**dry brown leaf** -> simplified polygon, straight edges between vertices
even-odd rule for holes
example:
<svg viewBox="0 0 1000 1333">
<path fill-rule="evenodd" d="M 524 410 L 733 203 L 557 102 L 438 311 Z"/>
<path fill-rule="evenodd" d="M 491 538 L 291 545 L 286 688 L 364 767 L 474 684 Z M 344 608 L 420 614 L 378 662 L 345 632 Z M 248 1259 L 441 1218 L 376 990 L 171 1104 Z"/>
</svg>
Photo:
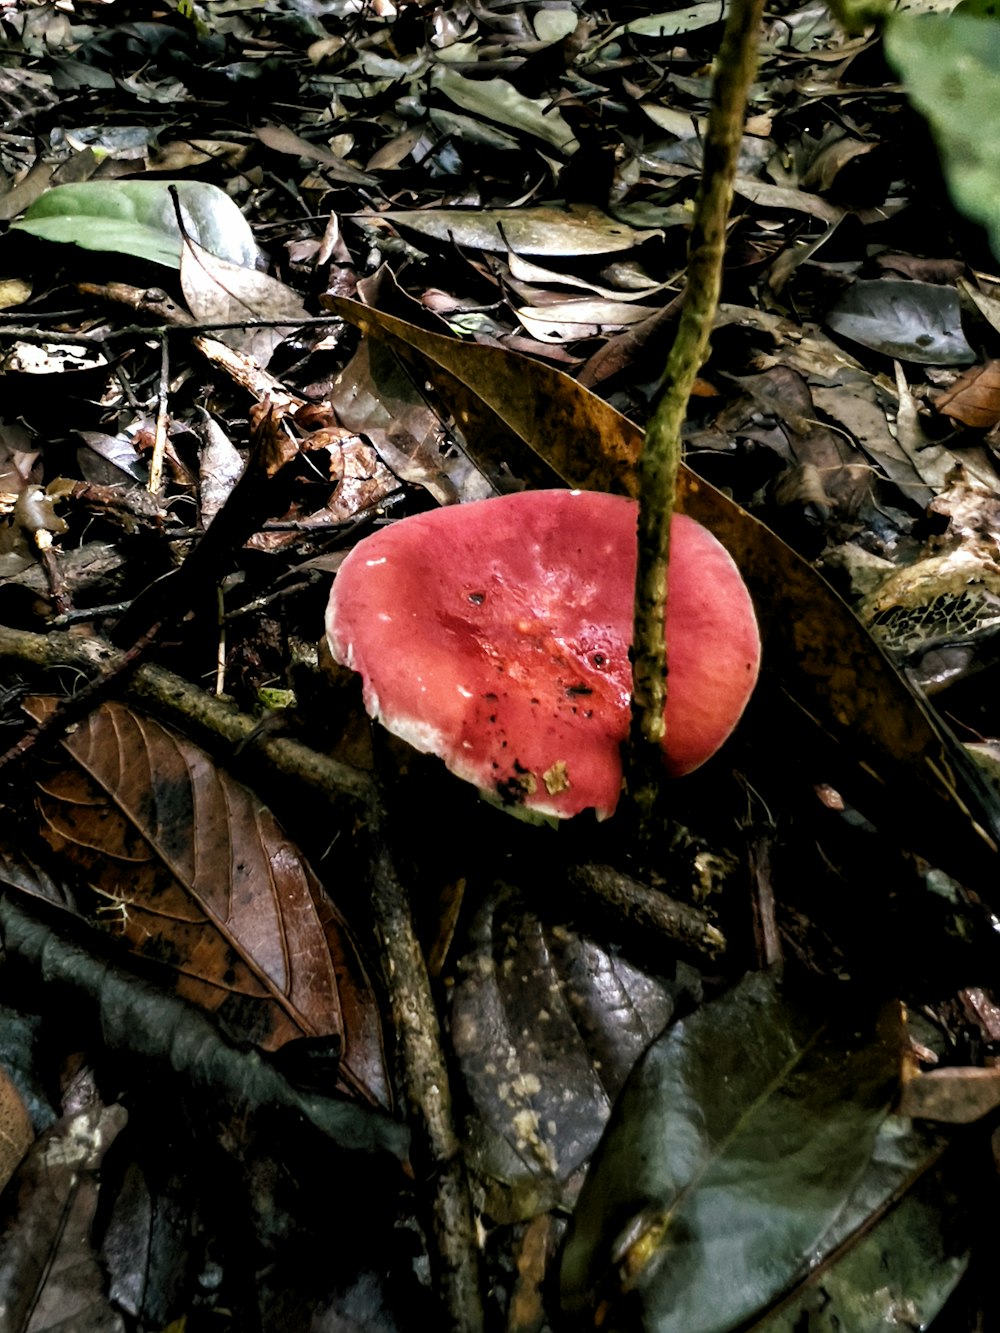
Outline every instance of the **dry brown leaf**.
<svg viewBox="0 0 1000 1333">
<path fill-rule="evenodd" d="M 95 711 L 63 742 L 80 767 L 53 769 L 39 784 L 43 834 L 55 850 L 81 866 L 90 886 L 120 913 L 117 923 L 134 950 L 171 967 L 178 975 L 177 991 L 220 1014 L 229 1026 L 269 1050 L 302 1035 L 336 1036 L 344 1042 L 346 1064 L 358 1073 L 356 1081 L 370 1089 L 370 1073 L 381 1058 L 376 1011 L 354 943 L 304 858 L 256 796 L 215 764 L 210 756 L 183 736 L 122 704 L 114 701 Z M 349 991 L 353 1032 L 343 1017 L 341 989 Z M 52 701 L 35 699 L 28 705 L 33 716 L 43 716 Z"/>
<path fill-rule="evenodd" d="M 266 366 L 275 348 L 303 322 L 308 319 L 308 313 L 297 294 L 284 284 L 264 273 L 219 258 L 186 237 L 181 250 L 180 274 L 185 300 L 198 323 L 221 323 L 245 321 L 243 327 L 218 330 L 217 339 L 237 351 L 253 356 L 261 366 Z M 289 324 L 278 327 L 255 327 L 255 321 L 287 319 Z"/>
<path fill-rule="evenodd" d="M 992 1112 L 1000 1103 L 1000 1068 L 951 1067 L 920 1074 L 905 1083 L 899 1108 L 901 1115 L 946 1123 L 965 1124 L 973 1122 Z"/>
<path fill-rule="evenodd" d="M 965 880 L 995 898 L 1000 812 L 998 798 L 916 692 L 894 671 L 842 602 L 806 562 L 732 501 L 683 467 L 678 478 L 678 506 L 709 527 L 735 557 L 753 594 L 765 641 L 764 665 L 790 698 L 855 762 L 857 776 L 878 774 L 879 782 L 863 793 L 877 817 L 898 828 L 901 811 L 907 810 L 905 832 L 933 851 L 939 865 L 951 863 Z M 571 485 L 635 494 L 641 434 L 634 424 L 561 372 L 495 347 L 472 344 L 431 333 L 378 310 L 341 299 L 323 298 L 323 304 L 368 334 L 385 338 L 404 353 L 419 355 L 429 377 L 452 404 L 478 464 L 486 470 L 491 455 L 531 481 L 555 474 Z"/>
<path fill-rule="evenodd" d="M 277 125 L 266 125 L 255 129 L 256 136 L 266 146 L 276 152 L 299 157 L 322 164 L 328 174 L 335 179 L 358 185 L 376 185 L 376 179 L 343 160 L 327 148 L 310 142 L 285 127 Z"/>
<path fill-rule="evenodd" d="M 949 389 L 937 397 L 935 404 L 937 411 L 967 426 L 978 429 L 988 429 L 1000 421 L 1000 360 L 992 359 L 979 366 L 971 367 L 960 375 Z"/>
<path fill-rule="evenodd" d="M 367 439 L 390 470 L 401 480 L 424 487 L 441 504 L 478 499 L 493 493 L 489 484 L 464 455 L 451 448 L 439 414 L 433 411 L 409 370 L 389 348 L 365 340 L 333 384 L 328 400 L 342 425 Z"/>
<path fill-rule="evenodd" d="M 0 1190 L 4 1189 L 18 1167 L 34 1138 L 34 1133 L 29 1115 L 19 1092 L 4 1069 L 0 1066 Z"/>
<path fill-rule="evenodd" d="M 121 1333 L 125 1326 L 106 1294 L 106 1275 L 97 1254 L 95 1236 L 100 1171 L 106 1153 L 129 1117 L 121 1106 L 102 1107 L 95 1102 L 68 1113 L 33 1142 L 10 1192 L 9 1211 L 0 1262 L 0 1325 L 5 1330 L 53 1330 L 59 1328 Z"/>
</svg>

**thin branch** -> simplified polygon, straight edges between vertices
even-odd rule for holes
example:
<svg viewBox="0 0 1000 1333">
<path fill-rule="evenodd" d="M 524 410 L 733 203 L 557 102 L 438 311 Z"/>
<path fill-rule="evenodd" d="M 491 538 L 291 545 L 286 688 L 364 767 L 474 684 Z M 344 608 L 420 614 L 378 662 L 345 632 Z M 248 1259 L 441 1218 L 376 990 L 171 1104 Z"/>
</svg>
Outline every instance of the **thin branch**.
<svg viewBox="0 0 1000 1333">
<path fill-rule="evenodd" d="M 132 678 L 123 684 L 123 695 L 208 748 L 232 758 L 239 754 L 245 772 L 250 758 L 255 755 L 279 778 L 303 796 L 311 791 L 329 801 L 340 798 L 356 804 L 359 810 L 372 799 L 373 787 L 367 774 L 315 750 L 290 737 L 270 735 L 258 719 L 240 712 L 235 705 L 214 697 L 157 664 L 140 665 Z M 88 680 L 113 670 L 124 656 L 102 641 L 55 632 L 44 635 L 0 625 L 0 660 L 9 678 L 13 670 L 37 670 L 50 680 L 52 673 L 70 673 Z"/>
<path fill-rule="evenodd" d="M 195 1093 L 212 1094 L 229 1105 L 234 1116 L 259 1116 L 278 1108 L 299 1125 L 311 1126 L 347 1151 L 407 1158 L 408 1130 L 383 1112 L 342 1098 L 303 1091 L 292 1086 L 269 1060 L 228 1040 L 205 1011 L 149 982 L 127 963 L 112 962 L 100 939 L 67 914 L 56 914 L 41 906 L 38 917 L 8 889 L 0 894 L 0 928 L 5 946 L 0 985 L 21 1002 L 57 1013 L 59 1005 L 99 1034 L 105 1047 L 156 1071 L 156 1077 L 174 1079 Z M 83 946 L 70 936 L 84 934 Z"/>
<path fill-rule="evenodd" d="M 386 980 L 394 1027 L 399 1039 L 403 1082 L 414 1128 L 413 1161 L 427 1174 L 433 1239 L 433 1258 L 444 1323 L 448 1333 L 482 1333 L 484 1318 L 473 1213 L 461 1145 L 455 1128 L 450 1084 L 437 1013 L 424 955 L 417 937 L 409 901 L 392 860 L 385 831 L 385 815 L 379 800 L 369 804 L 368 823 L 373 842 L 372 908 L 382 948 Z"/>
<path fill-rule="evenodd" d="M 652 832 L 654 806 L 661 788 L 664 717 L 667 695 L 667 648 L 664 622 L 671 523 L 677 474 L 681 459 L 681 432 L 693 383 L 706 355 L 720 292 L 726 232 L 748 92 L 756 68 L 758 36 L 763 12 L 763 0 L 732 0 L 716 65 L 712 101 L 703 148 L 703 171 L 695 206 L 685 290 L 678 330 L 667 360 L 659 401 L 649 422 L 640 464 L 640 504 L 634 624 L 632 719 L 627 767 L 628 790 L 641 827 Z"/>
</svg>

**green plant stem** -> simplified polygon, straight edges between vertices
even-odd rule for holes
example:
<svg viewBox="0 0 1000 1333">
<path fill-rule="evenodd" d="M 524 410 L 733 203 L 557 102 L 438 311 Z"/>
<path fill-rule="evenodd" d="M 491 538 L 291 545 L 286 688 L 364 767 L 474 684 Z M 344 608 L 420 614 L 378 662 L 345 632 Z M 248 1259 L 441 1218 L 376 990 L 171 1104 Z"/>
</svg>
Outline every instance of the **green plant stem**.
<svg viewBox="0 0 1000 1333">
<path fill-rule="evenodd" d="M 633 700 L 627 774 L 628 790 L 642 828 L 650 824 L 662 776 L 661 748 L 665 733 L 664 712 L 667 696 L 667 651 L 665 623 L 671 523 L 677 474 L 681 459 L 681 431 L 695 377 L 706 356 L 720 291 L 726 232 L 748 91 L 756 68 L 758 39 L 764 0 L 732 0 L 718 57 L 704 144 L 702 177 L 696 199 L 683 303 L 677 334 L 667 360 L 659 398 L 647 428 L 640 466 L 640 500 L 633 640 Z"/>
</svg>

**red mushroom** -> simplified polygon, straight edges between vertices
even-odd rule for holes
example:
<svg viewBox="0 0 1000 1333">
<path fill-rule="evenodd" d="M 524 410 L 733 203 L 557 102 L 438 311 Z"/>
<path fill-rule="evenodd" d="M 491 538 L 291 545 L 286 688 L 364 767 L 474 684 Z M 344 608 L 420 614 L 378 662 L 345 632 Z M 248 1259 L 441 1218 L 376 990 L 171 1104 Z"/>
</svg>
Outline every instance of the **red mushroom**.
<svg viewBox="0 0 1000 1333">
<path fill-rule="evenodd" d="M 631 677 L 629 658 L 636 558 L 636 502 L 606 493 L 536 490 L 415 515 L 383 529 L 357 544 L 337 573 L 327 615 L 327 634 L 335 660 L 361 674 L 367 712 L 420 751 L 435 753 L 455 773 L 504 803 L 548 815 L 570 816 L 592 807 L 602 818 L 615 810 L 622 782 L 620 747 L 628 732 Z M 669 683 L 664 752 L 667 772 L 682 775 L 702 764 L 731 733 L 755 685 L 761 646 L 751 601 L 733 560 L 711 533 L 687 516 L 673 519 L 668 614 Z"/>
</svg>

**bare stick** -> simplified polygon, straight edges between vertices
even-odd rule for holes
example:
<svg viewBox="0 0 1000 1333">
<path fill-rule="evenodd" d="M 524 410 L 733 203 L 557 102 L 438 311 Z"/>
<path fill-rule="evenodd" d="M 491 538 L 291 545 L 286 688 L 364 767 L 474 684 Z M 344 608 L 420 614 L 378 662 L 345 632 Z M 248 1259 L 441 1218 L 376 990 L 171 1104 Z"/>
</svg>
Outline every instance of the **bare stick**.
<svg viewBox="0 0 1000 1333">
<path fill-rule="evenodd" d="M 764 0 L 732 0 L 716 65 L 712 101 L 703 148 L 703 170 L 695 208 L 682 310 L 677 335 L 669 353 L 658 402 L 648 425 L 640 465 L 640 503 L 633 643 L 633 691 L 627 786 L 641 825 L 649 830 L 662 776 L 662 748 L 667 687 L 665 616 L 670 529 L 677 473 L 681 459 L 681 431 L 694 379 L 705 358 L 719 297 L 726 232 L 748 91 L 756 67 L 758 39 Z"/>
<path fill-rule="evenodd" d="M 374 843 L 372 908 L 381 941 L 392 1016 L 400 1044 L 402 1076 L 414 1130 L 414 1165 L 428 1177 L 426 1188 L 430 1203 L 436 1285 L 441 1298 L 441 1333 L 482 1333 L 484 1324 L 474 1220 L 461 1146 L 454 1124 L 450 1084 L 439 1023 L 424 956 L 418 940 L 406 891 L 401 884 L 387 843 L 382 807 L 374 799 L 369 806 L 368 820 Z"/>
</svg>

